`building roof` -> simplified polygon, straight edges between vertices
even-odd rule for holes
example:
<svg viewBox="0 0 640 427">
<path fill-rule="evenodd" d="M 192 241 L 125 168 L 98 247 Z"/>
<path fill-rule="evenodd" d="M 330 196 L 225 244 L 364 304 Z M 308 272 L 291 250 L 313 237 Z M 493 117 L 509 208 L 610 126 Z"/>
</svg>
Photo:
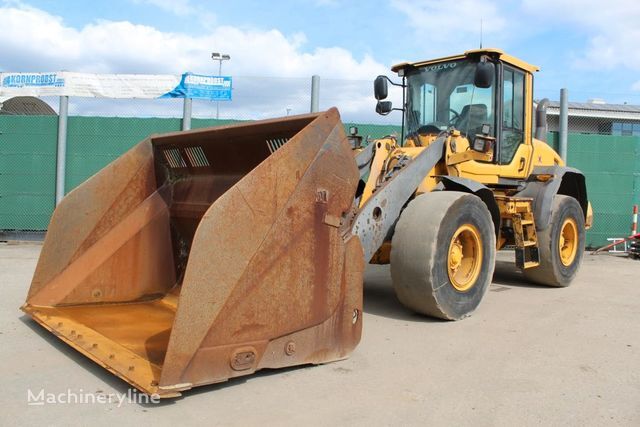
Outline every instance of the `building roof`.
<svg viewBox="0 0 640 427">
<path fill-rule="evenodd" d="M 568 102 L 568 115 L 576 117 L 594 117 L 624 120 L 640 120 L 640 105 L 618 104 L 612 104 L 596 102 Z M 556 101 L 550 101 L 546 112 L 551 115 L 559 115 L 560 103 Z"/>
<path fill-rule="evenodd" d="M 56 115 L 55 110 L 42 100 L 35 97 L 27 96 L 19 96 L 0 101 L 0 115 Z"/>
</svg>

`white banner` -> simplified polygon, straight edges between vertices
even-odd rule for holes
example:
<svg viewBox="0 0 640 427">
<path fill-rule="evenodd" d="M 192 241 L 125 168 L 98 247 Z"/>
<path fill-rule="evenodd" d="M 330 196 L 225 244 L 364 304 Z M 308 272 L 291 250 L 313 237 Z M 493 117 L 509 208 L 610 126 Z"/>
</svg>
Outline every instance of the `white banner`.
<svg viewBox="0 0 640 427">
<path fill-rule="evenodd" d="M 25 96 L 62 96 L 85 97 L 122 98 L 142 98 L 147 99 L 165 97 L 176 97 L 170 93 L 180 85 L 182 77 L 173 75 L 106 74 L 95 74 L 68 72 L 54 72 L 50 73 L 0 73 L 0 97 Z"/>
</svg>

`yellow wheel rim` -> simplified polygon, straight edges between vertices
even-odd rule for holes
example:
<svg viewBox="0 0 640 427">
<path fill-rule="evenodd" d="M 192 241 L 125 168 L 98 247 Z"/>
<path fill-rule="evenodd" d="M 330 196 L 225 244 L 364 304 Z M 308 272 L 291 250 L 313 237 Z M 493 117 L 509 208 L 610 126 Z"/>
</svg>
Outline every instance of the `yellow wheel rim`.
<svg viewBox="0 0 640 427">
<path fill-rule="evenodd" d="M 572 218 L 567 218 L 563 223 L 561 229 L 558 244 L 560 259 L 564 266 L 568 266 L 572 264 L 576 256 L 578 244 L 578 229 L 576 221 Z"/>
<path fill-rule="evenodd" d="M 447 263 L 448 267 L 448 275 L 451 283 L 456 290 L 463 292 L 468 290 L 474 286 L 480 273 L 482 261 L 482 248 L 480 235 L 477 229 L 471 224 L 464 224 L 457 229 L 452 238 L 449 246 Z"/>
</svg>

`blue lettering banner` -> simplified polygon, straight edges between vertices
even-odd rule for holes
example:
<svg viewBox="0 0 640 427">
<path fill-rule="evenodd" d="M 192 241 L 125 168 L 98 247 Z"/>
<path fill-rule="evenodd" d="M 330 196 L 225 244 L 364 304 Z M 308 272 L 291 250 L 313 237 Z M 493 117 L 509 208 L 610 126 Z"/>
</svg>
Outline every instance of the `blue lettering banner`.
<svg viewBox="0 0 640 427">
<path fill-rule="evenodd" d="M 205 99 L 215 101 L 230 101 L 232 98 L 232 77 L 228 76 L 216 76 L 202 75 L 190 73 L 184 73 L 178 86 L 161 97 L 180 98 Z"/>
</svg>

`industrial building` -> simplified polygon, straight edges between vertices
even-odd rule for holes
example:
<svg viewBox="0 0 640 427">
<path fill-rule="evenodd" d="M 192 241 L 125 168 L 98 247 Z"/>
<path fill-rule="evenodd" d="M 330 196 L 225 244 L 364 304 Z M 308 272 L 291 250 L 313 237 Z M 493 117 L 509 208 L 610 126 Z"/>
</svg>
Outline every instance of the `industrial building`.
<svg viewBox="0 0 640 427">
<path fill-rule="evenodd" d="M 640 136 L 640 106 L 625 104 L 608 104 L 601 100 L 592 100 L 588 102 L 568 102 L 568 129 L 570 133 L 598 134 L 620 136 Z M 559 128 L 560 103 L 552 100 L 547 107 L 547 120 L 549 131 L 557 132 Z"/>
</svg>

